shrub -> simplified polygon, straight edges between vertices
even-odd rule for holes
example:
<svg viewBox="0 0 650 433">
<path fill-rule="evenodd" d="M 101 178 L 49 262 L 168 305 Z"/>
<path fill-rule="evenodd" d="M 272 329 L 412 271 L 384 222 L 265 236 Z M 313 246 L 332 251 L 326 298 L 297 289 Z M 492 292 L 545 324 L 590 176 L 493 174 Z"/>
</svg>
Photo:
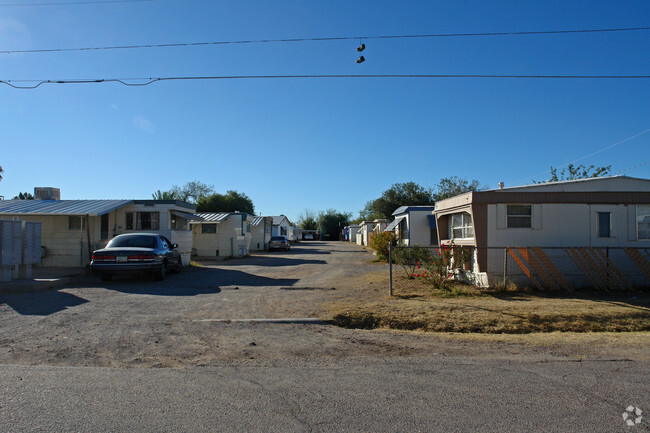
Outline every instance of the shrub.
<svg viewBox="0 0 650 433">
<path fill-rule="evenodd" d="M 380 233 L 374 233 L 370 235 L 369 241 L 369 245 L 375 252 L 379 260 L 388 261 L 389 249 L 389 245 L 392 243 L 395 247 L 397 239 L 393 232 L 382 232 Z"/>
<path fill-rule="evenodd" d="M 428 248 L 415 245 L 411 247 L 398 247 L 393 250 L 393 255 L 394 261 L 406 274 L 407 278 L 412 279 L 417 275 L 416 271 L 422 267 L 422 263 L 426 261 L 431 256 L 431 252 Z"/>
</svg>

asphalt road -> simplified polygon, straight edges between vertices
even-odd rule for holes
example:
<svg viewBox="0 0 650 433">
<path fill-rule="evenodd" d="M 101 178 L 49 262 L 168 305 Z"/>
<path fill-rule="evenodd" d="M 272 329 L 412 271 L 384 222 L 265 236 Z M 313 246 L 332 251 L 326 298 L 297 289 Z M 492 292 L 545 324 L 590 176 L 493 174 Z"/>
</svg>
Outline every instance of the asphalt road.
<svg viewBox="0 0 650 433">
<path fill-rule="evenodd" d="M 137 278 L 106 282 L 87 278 L 61 290 L 32 294 L 0 296 L 0 432 L 198 432 L 285 431 L 294 432 L 367 431 L 570 432 L 650 431 L 650 372 L 648 356 L 630 357 L 612 352 L 590 357 L 563 347 L 535 347 L 525 344 L 474 342 L 432 335 L 342 329 L 306 319 L 320 315 L 324 301 L 344 299 L 359 274 L 381 271 L 380 265 L 370 263 L 371 256 L 352 244 L 308 242 L 292 248 L 290 253 L 280 252 L 210 264 L 168 277 L 163 283 Z M 621 415 L 630 404 L 647 412 L 636 426 L 627 426 Z"/>
<path fill-rule="evenodd" d="M 214 367 L 182 369 L 122 369 L 0 365 L 0 431 L 13 432 L 333 432 L 631 432 L 650 431 L 647 418 L 634 427 L 627 427 L 622 416 L 628 404 L 647 409 L 650 400 L 648 364 L 619 361 L 558 362 L 494 361 L 431 356 L 410 358 L 352 358 L 321 361 L 256 364 L 241 363 Z"/>
</svg>

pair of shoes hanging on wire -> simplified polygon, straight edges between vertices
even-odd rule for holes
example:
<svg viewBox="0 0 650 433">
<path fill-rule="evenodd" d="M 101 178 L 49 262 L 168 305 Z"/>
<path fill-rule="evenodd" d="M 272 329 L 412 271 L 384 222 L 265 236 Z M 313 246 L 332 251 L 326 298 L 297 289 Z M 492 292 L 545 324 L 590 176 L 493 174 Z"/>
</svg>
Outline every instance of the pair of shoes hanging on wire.
<svg viewBox="0 0 650 433">
<path fill-rule="evenodd" d="M 362 42 L 360 46 L 356 48 L 356 51 L 361 52 L 365 50 L 365 44 L 363 43 Z M 356 61 L 357 64 L 362 63 L 365 61 L 365 60 L 364 56 L 360 56 Z"/>
</svg>

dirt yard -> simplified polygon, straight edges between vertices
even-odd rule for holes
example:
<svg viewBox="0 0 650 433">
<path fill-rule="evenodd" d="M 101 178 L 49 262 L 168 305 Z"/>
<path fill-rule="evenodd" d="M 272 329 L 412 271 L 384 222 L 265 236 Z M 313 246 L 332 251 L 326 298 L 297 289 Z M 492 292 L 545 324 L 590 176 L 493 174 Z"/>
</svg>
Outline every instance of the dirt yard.
<svg viewBox="0 0 650 433">
<path fill-rule="evenodd" d="M 533 359 L 556 357 L 580 359 L 584 357 L 650 359 L 650 333 L 539 333 L 523 335 L 407 331 L 384 328 L 374 330 L 346 329 L 325 323 L 344 311 L 361 311 L 368 306 L 382 306 L 385 312 L 402 311 L 421 312 L 434 311 L 419 298 L 403 293 L 389 300 L 386 281 L 387 265 L 374 262 L 372 254 L 354 245 L 336 242 L 302 242 L 287 252 L 264 253 L 245 258 L 216 262 L 201 262 L 159 283 L 143 277 L 102 282 L 97 278 L 79 278 L 68 288 L 29 294 L 0 295 L 0 363 L 11 364 L 125 367 L 180 367 L 210 365 L 229 361 L 270 363 L 284 359 L 320 359 L 365 356 L 406 356 L 429 353 L 483 357 L 529 356 Z M 486 301 L 497 307 L 491 314 L 508 317 L 519 314 L 518 305 L 533 305 L 531 300 L 500 299 L 495 297 L 439 298 L 449 311 L 455 311 L 459 323 L 477 315 Z M 633 310 L 647 315 L 647 306 L 622 301 L 612 305 L 604 302 L 597 304 L 608 311 Z M 606 310 L 593 310 L 595 318 Z M 573 300 L 566 299 L 566 308 L 571 308 Z"/>
</svg>

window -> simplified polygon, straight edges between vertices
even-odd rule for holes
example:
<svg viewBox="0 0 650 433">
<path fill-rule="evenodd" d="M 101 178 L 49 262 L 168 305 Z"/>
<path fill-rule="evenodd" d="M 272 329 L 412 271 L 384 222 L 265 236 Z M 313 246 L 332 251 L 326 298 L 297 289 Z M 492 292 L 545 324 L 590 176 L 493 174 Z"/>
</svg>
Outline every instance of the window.
<svg viewBox="0 0 650 433">
<path fill-rule="evenodd" d="M 216 233 L 217 229 L 216 231 L 217 224 L 201 224 L 202 232 L 203 233 Z"/>
<path fill-rule="evenodd" d="M 650 240 L 650 205 L 639 205 L 636 207 L 637 235 L 637 240 Z"/>
<path fill-rule="evenodd" d="M 532 228 L 532 205 L 507 205 L 507 228 Z"/>
<path fill-rule="evenodd" d="M 597 212 L 597 228 L 598 234 L 597 232 L 599 238 L 611 238 L 611 214 L 608 212 Z"/>
<path fill-rule="evenodd" d="M 136 230 L 160 230 L 159 216 L 159 212 L 136 212 Z"/>
<path fill-rule="evenodd" d="M 406 218 L 403 218 L 398 224 L 398 237 L 400 240 L 404 240 L 409 239 L 409 235 L 408 226 Z"/>
<path fill-rule="evenodd" d="M 171 224 L 172 230 L 182 231 L 183 230 L 187 230 L 187 224 L 188 220 L 179 216 L 172 214 L 171 217 Z"/>
<path fill-rule="evenodd" d="M 126 230 L 148 230 L 160 230 L 160 221 L 159 212 L 126 212 Z"/>
<path fill-rule="evenodd" d="M 472 222 L 472 218 L 470 214 L 466 212 L 462 212 L 464 213 L 459 213 L 450 215 L 449 222 L 449 232 L 451 235 L 452 239 L 473 238 L 474 236 L 474 232 Z"/>
<path fill-rule="evenodd" d="M 80 216 L 69 216 L 69 230 L 81 230 L 83 227 L 82 217 Z"/>
<path fill-rule="evenodd" d="M 247 223 L 246 226 L 246 231 L 247 233 L 251 233 L 251 225 Z"/>
</svg>

